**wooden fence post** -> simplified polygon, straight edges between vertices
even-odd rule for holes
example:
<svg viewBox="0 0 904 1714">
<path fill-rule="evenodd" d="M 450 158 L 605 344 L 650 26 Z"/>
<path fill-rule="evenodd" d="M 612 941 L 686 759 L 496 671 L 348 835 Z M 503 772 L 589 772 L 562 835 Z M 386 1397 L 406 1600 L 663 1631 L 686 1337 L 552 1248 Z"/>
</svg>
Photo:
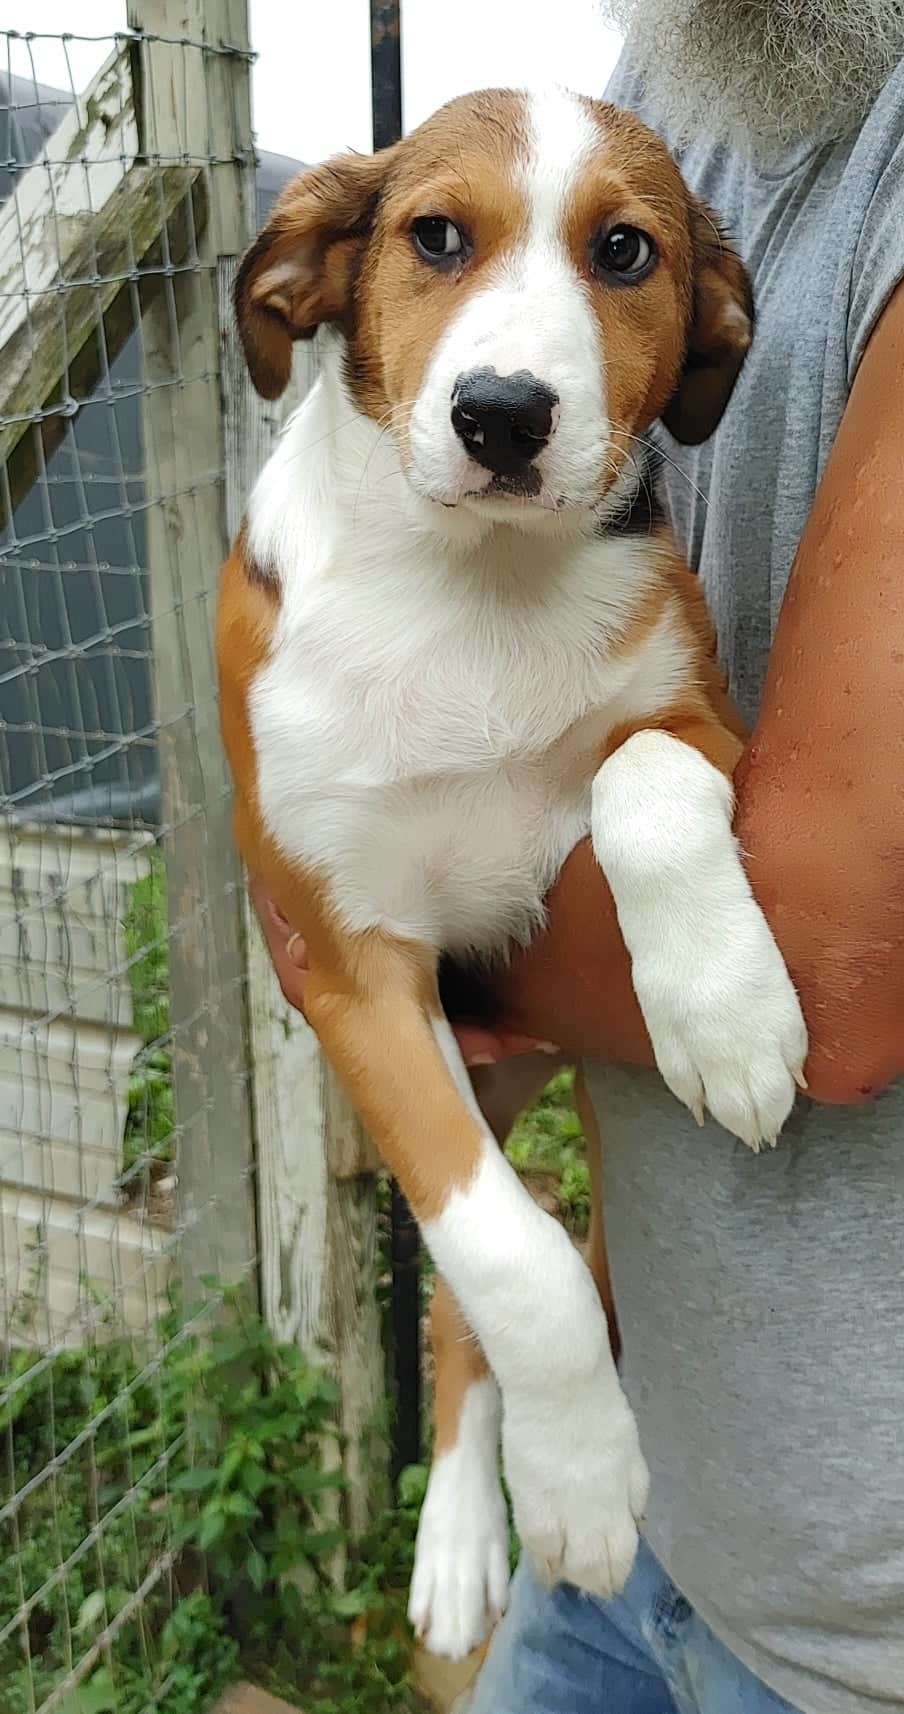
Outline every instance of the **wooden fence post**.
<svg viewBox="0 0 904 1714">
<path fill-rule="evenodd" d="M 243 886 L 231 839 L 229 786 L 218 726 L 212 632 L 218 570 L 227 548 L 217 286 L 217 258 L 241 253 L 253 229 L 254 177 L 247 0 L 128 0 L 128 23 L 145 34 L 132 53 L 141 154 L 160 168 L 177 161 L 197 168 L 201 196 L 195 198 L 193 242 L 184 261 L 170 271 L 163 291 L 142 318 L 146 392 L 142 408 L 147 480 L 147 544 L 168 892 L 171 1010 L 183 1288 L 187 1307 L 199 1300 L 204 1275 L 255 1285 L 256 1238 L 252 1185 L 252 1127 L 245 1038 Z"/>
<path fill-rule="evenodd" d="M 303 1019 L 284 1001 L 252 909 L 247 905 L 249 1023 L 252 1056 L 262 1308 L 277 1335 L 324 1359 L 339 1384 L 344 1473 L 347 1479 L 346 1520 L 353 1535 L 362 1534 L 385 1487 L 386 1446 L 380 1423 L 386 1386 L 377 1284 L 376 1158 L 346 1097 Z M 219 274 L 226 450 L 226 508 L 230 534 L 237 531 L 250 490 L 285 416 L 311 386 L 317 365 L 311 345 L 296 346 L 293 380 L 286 403 L 266 406 L 251 387 L 235 328 L 231 297 L 236 261 L 223 258 Z"/>
</svg>

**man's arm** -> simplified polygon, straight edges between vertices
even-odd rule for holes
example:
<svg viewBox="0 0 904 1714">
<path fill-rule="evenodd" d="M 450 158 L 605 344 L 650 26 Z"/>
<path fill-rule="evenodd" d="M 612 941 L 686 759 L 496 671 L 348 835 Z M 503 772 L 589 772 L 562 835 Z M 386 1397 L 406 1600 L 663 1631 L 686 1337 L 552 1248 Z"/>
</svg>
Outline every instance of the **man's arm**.
<svg viewBox="0 0 904 1714">
<path fill-rule="evenodd" d="M 760 716 L 738 774 L 737 829 L 751 880 L 798 988 L 810 1033 L 809 1085 L 816 1099 L 850 1103 L 904 1072 L 904 425 L 904 285 L 892 297 L 867 347 L 797 555 L 774 640 Z M 570 858 L 551 897 L 549 930 L 539 943 L 513 961 L 497 992 L 506 1021 L 527 1034 L 558 1039 L 568 1051 L 645 1065 L 653 1063 L 608 889 L 586 845 Z"/>
<path fill-rule="evenodd" d="M 810 1081 L 816 1094 L 827 1100 L 853 1101 L 904 1073 L 904 484 L 904 290 L 902 285 L 890 301 L 867 347 L 802 540 L 773 645 L 760 718 L 740 770 L 738 829 L 752 881 L 800 992 L 811 1035 Z"/>
</svg>

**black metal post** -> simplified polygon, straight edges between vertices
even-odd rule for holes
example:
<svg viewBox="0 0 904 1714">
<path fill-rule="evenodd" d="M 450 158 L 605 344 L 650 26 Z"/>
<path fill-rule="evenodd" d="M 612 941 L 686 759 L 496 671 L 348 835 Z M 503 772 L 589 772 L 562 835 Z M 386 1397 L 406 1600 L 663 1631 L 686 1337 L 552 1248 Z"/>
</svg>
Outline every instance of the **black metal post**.
<svg viewBox="0 0 904 1714">
<path fill-rule="evenodd" d="M 394 1483 L 403 1467 L 419 1461 L 421 1452 L 420 1249 L 418 1229 L 399 1186 L 393 1183 L 391 1205 L 392 1322 L 396 1417 L 393 1444 L 392 1475 Z M 370 0 L 373 146 L 376 151 L 397 141 L 402 136 L 402 94 L 400 0 Z"/>
<path fill-rule="evenodd" d="M 419 1232 L 406 1200 L 397 1184 L 393 1181 L 391 1211 L 392 1316 L 395 1417 L 392 1445 L 392 1478 L 394 1485 L 404 1467 L 420 1462 L 421 1455 L 420 1253 Z"/>
<path fill-rule="evenodd" d="M 402 96 L 400 0 L 370 0 L 373 146 L 375 151 L 396 141 L 402 136 Z"/>
</svg>

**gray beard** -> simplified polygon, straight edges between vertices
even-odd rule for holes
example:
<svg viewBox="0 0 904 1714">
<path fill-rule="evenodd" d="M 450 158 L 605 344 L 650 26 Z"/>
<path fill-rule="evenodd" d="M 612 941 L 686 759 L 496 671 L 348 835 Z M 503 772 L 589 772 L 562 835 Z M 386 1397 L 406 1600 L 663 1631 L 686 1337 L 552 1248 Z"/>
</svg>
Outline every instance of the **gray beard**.
<svg viewBox="0 0 904 1714">
<path fill-rule="evenodd" d="M 662 126 L 676 146 L 700 134 L 766 161 L 779 158 L 789 147 L 805 139 L 821 146 L 848 135 L 859 126 L 897 62 L 904 56 L 904 0 L 603 0 L 604 9 L 630 40 L 633 62 L 641 72 Z"/>
</svg>

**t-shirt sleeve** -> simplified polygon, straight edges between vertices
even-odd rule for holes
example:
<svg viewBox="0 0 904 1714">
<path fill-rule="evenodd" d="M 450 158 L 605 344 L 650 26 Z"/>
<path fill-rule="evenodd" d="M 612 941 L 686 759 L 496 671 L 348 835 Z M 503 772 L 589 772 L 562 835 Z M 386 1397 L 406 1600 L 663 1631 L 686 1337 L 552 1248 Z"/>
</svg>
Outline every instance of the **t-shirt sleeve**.
<svg viewBox="0 0 904 1714">
<path fill-rule="evenodd" d="M 892 143 L 883 163 L 877 163 L 877 175 L 855 251 L 847 332 L 849 384 L 853 380 L 871 335 L 896 287 L 904 278 L 904 69 L 903 65 L 891 83 L 898 85 L 897 99 L 888 103 L 893 111 L 882 115 L 882 130 Z M 874 110 L 873 119 L 877 119 L 884 100 L 894 92 L 888 87 Z"/>
</svg>

